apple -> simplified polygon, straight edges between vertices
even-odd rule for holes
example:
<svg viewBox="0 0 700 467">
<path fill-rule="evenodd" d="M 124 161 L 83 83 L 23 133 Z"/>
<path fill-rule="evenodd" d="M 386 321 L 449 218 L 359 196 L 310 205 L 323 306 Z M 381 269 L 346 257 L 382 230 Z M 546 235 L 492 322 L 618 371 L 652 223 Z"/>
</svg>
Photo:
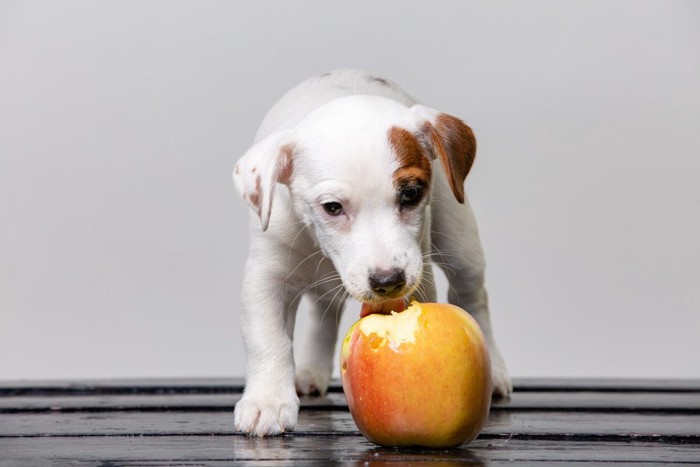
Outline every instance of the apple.
<svg viewBox="0 0 700 467">
<path fill-rule="evenodd" d="M 488 416 L 492 391 L 490 358 L 484 336 L 476 321 L 464 310 L 454 305 L 434 303 L 420 303 L 413 301 L 404 311 L 382 314 L 386 309 L 364 316 L 350 328 L 342 343 L 340 362 L 342 384 L 351 414 L 361 433 L 372 442 L 386 447 L 417 446 L 440 448 L 454 447 L 472 440 L 479 434 Z"/>
</svg>

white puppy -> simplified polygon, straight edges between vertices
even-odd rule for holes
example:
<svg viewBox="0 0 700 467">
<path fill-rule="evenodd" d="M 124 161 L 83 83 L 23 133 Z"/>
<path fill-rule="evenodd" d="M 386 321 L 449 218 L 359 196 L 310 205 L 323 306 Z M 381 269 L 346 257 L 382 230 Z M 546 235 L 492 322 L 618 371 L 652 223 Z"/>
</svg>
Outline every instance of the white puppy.
<svg viewBox="0 0 700 467">
<path fill-rule="evenodd" d="M 247 360 L 247 381 L 244 395 L 235 408 L 235 430 L 252 435 L 274 435 L 295 428 L 299 404 L 298 394 L 325 393 L 332 371 L 338 316 L 349 296 L 379 310 L 391 300 L 414 296 L 423 301 L 436 301 L 431 261 L 443 268 L 449 281 L 448 301 L 469 311 L 479 323 L 487 338 L 493 364 L 494 393 L 507 397 L 511 391 L 510 379 L 492 335 L 484 281 L 484 259 L 473 214 L 465 197 L 463 183 L 475 157 L 476 143 L 471 129 L 460 120 L 421 105 L 390 81 L 356 70 L 339 70 L 311 78 L 288 92 L 265 117 L 252 148 L 236 163 L 233 177 L 240 194 L 252 206 L 251 241 L 243 286 L 242 330 Z M 314 304 L 295 363 L 292 342 L 298 299 L 307 293 Z"/>
</svg>

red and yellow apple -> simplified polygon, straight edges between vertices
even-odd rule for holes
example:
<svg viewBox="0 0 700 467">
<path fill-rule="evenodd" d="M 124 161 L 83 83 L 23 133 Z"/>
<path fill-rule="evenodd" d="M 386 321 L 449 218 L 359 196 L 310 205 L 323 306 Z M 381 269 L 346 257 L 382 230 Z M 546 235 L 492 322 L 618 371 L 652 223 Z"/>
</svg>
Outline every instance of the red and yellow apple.
<svg viewBox="0 0 700 467">
<path fill-rule="evenodd" d="M 362 312 L 364 316 L 350 328 L 342 343 L 340 368 L 343 387 L 351 414 L 361 433 L 372 442 L 386 446 L 419 446 L 441 448 L 454 447 L 472 440 L 479 434 L 486 420 L 490 406 L 492 390 L 490 358 L 483 334 L 475 320 L 461 308 L 447 304 L 414 302 L 403 311 L 386 314 Z"/>
</svg>

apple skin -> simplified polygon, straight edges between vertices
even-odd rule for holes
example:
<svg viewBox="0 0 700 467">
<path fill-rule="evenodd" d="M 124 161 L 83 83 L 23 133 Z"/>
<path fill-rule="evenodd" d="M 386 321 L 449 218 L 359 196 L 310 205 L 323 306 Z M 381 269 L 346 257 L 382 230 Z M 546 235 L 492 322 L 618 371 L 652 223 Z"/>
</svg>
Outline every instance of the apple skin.
<svg viewBox="0 0 700 467">
<path fill-rule="evenodd" d="M 405 311 L 388 315 L 373 314 L 363 317 L 351 327 L 342 343 L 340 368 L 343 387 L 353 419 L 362 434 L 376 444 L 393 447 L 416 446 L 439 448 L 455 447 L 473 440 L 483 428 L 489 412 L 492 390 L 490 357 L 483 333 L 474 319 L 461 308 L 448 304 L 412 302 Z"/>
</svg>

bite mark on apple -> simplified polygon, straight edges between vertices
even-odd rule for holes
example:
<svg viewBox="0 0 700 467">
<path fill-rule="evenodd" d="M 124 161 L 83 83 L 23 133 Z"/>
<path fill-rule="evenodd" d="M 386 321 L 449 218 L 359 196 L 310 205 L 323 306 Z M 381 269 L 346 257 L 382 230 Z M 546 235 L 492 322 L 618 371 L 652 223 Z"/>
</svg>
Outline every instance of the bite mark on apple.
<svg viewBox="0 0 700 467">
<path fill-rule="evenodd" d="M 412 302 L 407 309 L 399 313 L 393 312 L 389 315 L 377 314 L 373 314 L 366 317 L 359 321 L 359 329 L 368 339 L 371 347 L 374 351 L 378 351 L 381 347 L 387 344 L 394 350 L 398 350 L 399 347 L 404 344 L 413 344 L 416 340 L 415 335 L 419 328 L 419 318 L 422 313 L 420 305 L 416 302 Z"/>
</svg>

